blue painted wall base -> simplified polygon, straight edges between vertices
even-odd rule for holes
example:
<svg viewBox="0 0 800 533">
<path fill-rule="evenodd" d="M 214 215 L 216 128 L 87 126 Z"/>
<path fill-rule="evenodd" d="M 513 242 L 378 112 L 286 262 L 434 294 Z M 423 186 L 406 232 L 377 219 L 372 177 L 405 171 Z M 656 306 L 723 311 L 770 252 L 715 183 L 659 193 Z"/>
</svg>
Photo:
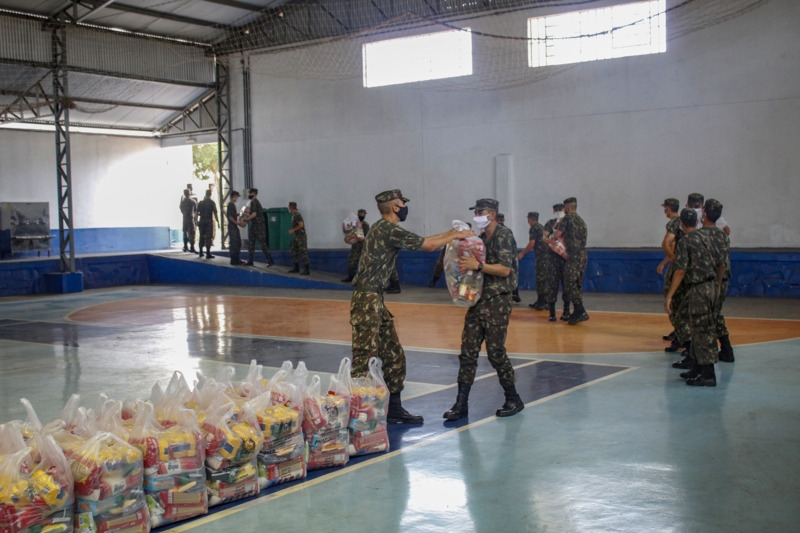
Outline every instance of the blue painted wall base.
<svg viewBox="0 0 800 533">
<path fill-rule="evenodd" d="M 47 293 L 57 294 L 74 293 L 83 291 L 83 272 L 60 272 L 58 273 L 48 273 L 44 274 L 45 287 Z"/>
</svg>

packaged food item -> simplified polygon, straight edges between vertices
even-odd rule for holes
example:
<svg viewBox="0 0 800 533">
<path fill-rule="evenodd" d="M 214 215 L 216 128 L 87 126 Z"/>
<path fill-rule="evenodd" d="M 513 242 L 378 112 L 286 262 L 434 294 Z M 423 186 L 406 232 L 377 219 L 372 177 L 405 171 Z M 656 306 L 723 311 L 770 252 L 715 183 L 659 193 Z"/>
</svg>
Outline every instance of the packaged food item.
<svg viewBox="0 0 800 533">
<path fill-rule="evenodd" d="M 349 438 L 348 427 L 350 416 L 349 404 L 351 381 L 350 372 L 351 364 L 349 358 L 343 358 L 338 374 L 331 376 L 330 383 L 327 394 L 322 394 L 319 375 L 314 375 L 303 393 L 303 431 L 308 452 L 308 470 L 345 465 L 349 459 Z"/>
<path fill-rule="evenodd" d="M 447 286 L 453 301 L 457 306 L 472 307 L 480 298 L 483 286 L 483 276 L 482 272 L 471 270 L 460 272 L 458 265 L 459 258 L 473 256 L 481 263 L 485 262 L 485 246 L 482 240 L 476 235 L 461 239 L 455 239 L 446 245 L 444 260 L 444 272 Z M 459 220 L 453 220 L 453 228 L 460 230 L 470 229 L 465 222 Z"/>
<path fill-rule="evenodd" d="M 355 214 L 351 213 L 342 223 L 342 230 L 344 234 L 344 242 L 351 245 L 356 243 L 361 242 L 365 239 L 362 223 Z"/>
<path fill-rule="evenodd" d="M 387 431 L 387 415 L 389 392 L 384 380 L 380 360 L 373 356 L 368 363 L 368 372 L 366 376 L 352 378 L 350 392 L 349 449 L 349 456 L 355 456 L 389 451 L 389 443 Z"/>
</svg>

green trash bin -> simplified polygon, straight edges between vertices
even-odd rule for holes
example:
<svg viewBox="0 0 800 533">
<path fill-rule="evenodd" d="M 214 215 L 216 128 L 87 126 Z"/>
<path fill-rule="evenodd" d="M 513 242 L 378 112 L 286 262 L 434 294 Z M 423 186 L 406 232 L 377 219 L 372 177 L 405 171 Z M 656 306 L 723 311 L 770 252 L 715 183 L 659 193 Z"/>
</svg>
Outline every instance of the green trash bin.
<svg viewBox="0 0 800 533">
<path fill-rule="evenodd" d="M 269 245 L 272 250 L 289 250 L 294 235 L 287 234 L 291 227 L 292 216 L 287 207 L 275 207 L 267 209 Z"/>
</svg>

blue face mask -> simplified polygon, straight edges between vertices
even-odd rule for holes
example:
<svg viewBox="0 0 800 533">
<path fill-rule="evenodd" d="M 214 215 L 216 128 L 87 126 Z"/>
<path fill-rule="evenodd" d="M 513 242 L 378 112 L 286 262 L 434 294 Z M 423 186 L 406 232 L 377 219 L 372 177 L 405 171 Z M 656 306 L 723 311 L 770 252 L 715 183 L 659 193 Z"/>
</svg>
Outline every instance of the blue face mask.
<svg viewBox="0 0 800 533">
<path fill-rule="evenodd" d="M 408 212 L 408 205 L 401 207 L 397 213 L 398 218 L 401 222 L 406 220 Z"/>
</svg>

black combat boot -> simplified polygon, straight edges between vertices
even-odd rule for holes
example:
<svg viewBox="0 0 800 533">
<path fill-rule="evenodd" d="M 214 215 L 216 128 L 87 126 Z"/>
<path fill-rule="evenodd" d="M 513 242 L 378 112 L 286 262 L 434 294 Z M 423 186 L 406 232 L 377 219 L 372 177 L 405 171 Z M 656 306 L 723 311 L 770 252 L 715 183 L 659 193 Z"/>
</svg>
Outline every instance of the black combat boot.
<svg viewBox="0 0 800 533">
<path fill-rule="evenodd" d="M 565 304 L 563 310 L 560 320 L 564 321 L 568 321 L 571 317 L 570 309 L 570 305 L 569 304 Z"/>
<path fill-rule="evenodd" d="M 555 303 L 551 303 L 550 305 L 549 303 L 549 316 L 548 320 L 551 322 L 555 322 L 557 320 L 556 315 L 555 307 Z"/>
<path fill-rule="evenodd" d="M 732 346 L 729 339 L 729 334 L 719 338 L 720 345 L 721 349 L 718 355 L 720 361 L 724 362 L 728 362 L 732 363 L 735 360 Z"/>
<path fill-rule="evenodd" d="M 517 392 L 514 384 L 504 388 L 505 396 L 505 401 L 502 407 L 496 411 L 496 417 L 506 417 L 514 415 L 524 409 L 524 404 Z"/>
<path fill-rule="evenodd" d="M 435 286 L 438 281 L 440 277 L 438 276 L 433 276 L 430 282 L 429 283 L 429 287 L 432 288 Z"/>
<path fill-rule="evenodd" d="M 269 267 L 273 266 L 275 264 L 272 257 L 270 253 L 266 253 L 267 261 L 267 265 L 265 266 Z"/>
<path fill-rule="evenodd" d="M 189 252 L 197 254 L 198 253 L 196 249 L 195 248 L 193 241 L 191 244 L 190 242 L 190 248 Z"/>
<path fill-rule="evenodd" d="M 346 283 L 352 282 L 353 280 L 353 276 L 348 275 L 347 277 L 341 280 L 341 282 Z"/>
<path fill-rule="evenodd" d="M 460 419 L 468 416 L 468 398 L 471 387 L 471 384 L 462 383 L 458 383 L 458 389 L 456 402 L 451 408 L 443 414 L 443 418 L 452 421 Z"/>
<path fill-rule="evenodd" d="M 690 358 L 688 362 L 688 370 L 679 374 L 680 377 L 684 379 L 691 379 L 701 374 L 701 370 L 699 365 L 695 361 L 695 360 Z"/>
<path fill-rule="evenodd" d="M 422 424 L 424 421 L 423 417 L 418 415 L 413 415 L 403 408 L 401 403 L 400 393 L 390 393 L 389 406 L 387 414 L 387 424 Z"/>
<path fill-rule="evenodd" d="M 188 252 L 189 250 L 188 243 L 188 239 L 184 238 L 183 252 Z"/>
<path fill-rule="evenodd" d="M 520 298 L 518 289 L 514 289 L 512 292 L 512 300 L 517 303 L 521 302 L 521 298 Z"/>
<path fill-rule="evenodd" d="M 294 264 L 293 268 L 287 271 L 289 273 L 299 273 L 300 271 L 299 267 L 299 263 L 294 263 L 293 266 Z"/>
<path fill-rule="evenodd" d="M 209 259 L 214 258 L 215 256 L 211 254 L 210 249 L 211 248 L 207 248 L 206 258 Z"/>
<path fill-rule="evenodd" d="M 301 273 L 301 275 L 310 275 L 310 271 L 309 269 L 310 265 L 307 263 L 306 263 Z"/>
<path fill-rule="evenodd" d="M 680 354 L 684 357 L 681 361 L 677 361 L 671 364 L 673 368 L 683 369 L 687 369 L 691 368 L 692 360 L 690 356 L 690 351 L 691 341 L 689 341 L 684 344 L 685 350 Z"/>
<path fill-rule="evenodd" d="M 589 320 L 589 316 L 584 307 L 582 303 L 575 305 L 575 309 L 568 321 L 568 325 L 575 325 L 581 322 Z"/>
<path fill-rule="evenodd" d="M 384 292 L 388 294 L 397 294 L 401 292 L 401 287 L 400 289 L 399 281 L 390 281 L 387 287 Z"/>
<path fill-rule="evenodd" d="M 700 369 L 700 374 L 690 379 L 686 379 L 686 384 L 690 386 L 695 386 L 716 387 L 716 379 L 714 365 L 710 364 L 711 365 L 698 365 Z"/>
</svg>

